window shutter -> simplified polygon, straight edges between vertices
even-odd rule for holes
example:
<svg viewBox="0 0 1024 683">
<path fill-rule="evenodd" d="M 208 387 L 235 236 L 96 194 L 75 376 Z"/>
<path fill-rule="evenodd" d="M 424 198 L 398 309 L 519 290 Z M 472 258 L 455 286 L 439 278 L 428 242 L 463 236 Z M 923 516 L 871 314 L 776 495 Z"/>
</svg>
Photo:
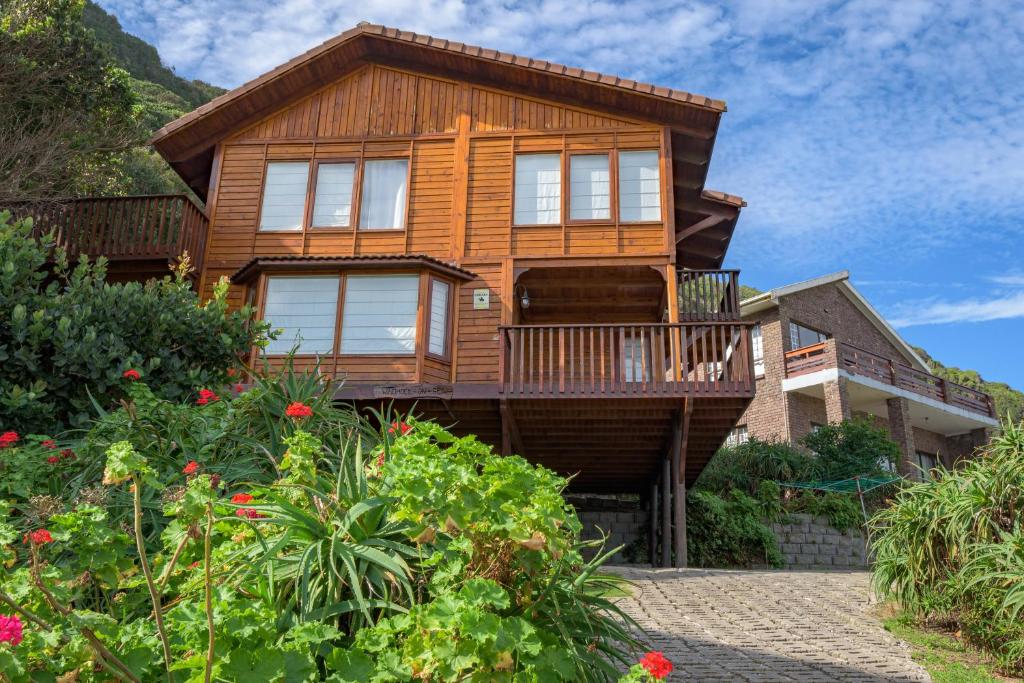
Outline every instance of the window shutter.
<svg viewBox="0 0 1024 683">
<path fill-rule="evenodd" d="M 309 162 L 272 162 L 267 164 L 264 185 L 259 230 L 264 231 L 278 231 L 301 230 L 304 217 L 306 192 L 308 183 Z"/>
</svg>

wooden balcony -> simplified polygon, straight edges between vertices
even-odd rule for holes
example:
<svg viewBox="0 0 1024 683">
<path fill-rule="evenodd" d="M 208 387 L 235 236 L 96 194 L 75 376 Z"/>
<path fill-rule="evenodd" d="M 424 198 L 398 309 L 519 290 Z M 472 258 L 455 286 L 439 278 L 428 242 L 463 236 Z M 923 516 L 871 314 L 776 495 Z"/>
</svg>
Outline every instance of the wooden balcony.
<svg viewBox="0 0 1024 683">
<path fill-rule="evenodd" d="M 677 282 L 677 301 L 680 321 L 740 321 L 738 270 L 702 270 L 680 269 L 676 272 Z"/>
<path fill-rule="evenodd" d="M 501 343 L 499 392 L 506 398 L 661 398 L 706 396 L 743 398 L 753 396 L 753 372 L 748 325 L 743 323 L 685 322 L 669 323 L 551 325 L 524 325 L 500 327 L 499 332 Z"/>
<path fill-rule="evenodd" d="M 184 252 L 188 252 L 196 269 L 201 268 L 209 221 L 203 210 L 186 195 L 153 195 L 146 196 L 90 198 L 14 211 L 15 217 L 30 216 L 35 220 L 35 232 L 39 235 L 54 231 L 57 245 L 66 249 L 70 258 L 74 259 L 83 254 L 93 258 L 104 255 L 114 267 L 121 264 L 122 271 L 129 273 L 134 266 L 144 270 L 148 264 L 165 272 L 168 265 L 176 262 Z"/>
<path fill-rule="evenodd" d="M 851 374 L 861 376 L 974 413 L 996 418 L 994 405 L 990 396 L 981 391 L 940 378 L 905 364 L 859 348 L 855 346 L 830 339 L 824 342 L 796 349 L 785 354 L 785 377 L 795 377 L 830 368 L 840 368 Z"/>
</svg>

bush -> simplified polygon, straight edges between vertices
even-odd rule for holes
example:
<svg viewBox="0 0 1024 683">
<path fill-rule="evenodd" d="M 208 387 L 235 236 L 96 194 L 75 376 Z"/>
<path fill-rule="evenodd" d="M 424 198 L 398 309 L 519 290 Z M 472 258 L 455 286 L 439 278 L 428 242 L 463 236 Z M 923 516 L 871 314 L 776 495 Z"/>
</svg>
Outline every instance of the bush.
<svg viewBox="0 0 1024 683">
<path fill-rule="evenodd" d="M 944 472 L 937 480 L 909 485 L 896 498 L 894 505 L 881 511 L 871 520 L 873 547 L 876 556 L 873 583 L 881 597 L 897 600 L 904 609 L 921 619 L 940 620 L 954 625 L 970 640 L 993 653 L 1006 671 L 1024 671 L 1024 530 L 1021 523 L 1021 511 L 1024 507 L 1024 425 L 1003 425 L 1003 432 L 962 468 Z"/>
<path fill-rule="evenodd" d="M 129 385 L 123 407 L 103 414 L 63 470 L 10 487 L 14 504 L 0 505 L 0 612 L 16 617 L 22 631 L 0 633 L 0 671 L 7 680 L 148 681 L 152 680 L 305 681 L 617 680 L 635 656 L 634 624 L 612 602 L 627 590 L 623 580 L 597 572 L 604 557 L 583 561 L 579 519 L 560 495 L 567 481 L 518 457 L 499 457 L 473 437 L 457 438 L 432 423 L 381 413 L 372 422 L 330 403 L 331 389 L 310 376 L 263 380 L 237 398 L 217 387 L 184 404 L 158 398 L 141 382 Z M 4 455 L 20 465 L 53 450 L 35 439 L 7 437 Z M 644 667 L 633 667 L 627 681 L 652 680 Z"/>
<path fill-rule="evenodd" d="M 751 438 L 747 442 L 731 447 L 724 447 L 718 450 L 694 484 L 695 489 L 721 493 L 736 489 L 752 496 L 756 495 L 762 481 L 793 481 L 815 478 L 819 467 L 813 456 L 787 443 L 776 441 L 767 441 Z"/>
<path fill-rule="evenodd" d="M 225 282 L 218 285 L 211 300 L 203 305 L 187 280 L 185 267 L 162 280 L 145 283 L 106 284 L 104 259 L 92 264 L 83 259 L 74 269 L 69 268 L 66 254 L 54 248 L 52 238 L 33 239 L 30 221 L 9 223 L 9 215 L 0 211 L 0 426 L 6 429 L 52 434 L 69 427 L 86 427 L 96 404 L 107 408 L 121 398 L 128 383 L 122 373 L 135 368 L 162 399 L 181 400 L 197 387 L 223 383 L 228 379 L 226 372 L 263 337 L 265 325 L 251 322 L 249 309 L 228 313 Z M 55 262 L 52 271 L 48 270 L 48 258 Z"/>
<path fill-rule="evenodd" d="M 687 540 L 688 558 L 693 566 L 708 567 L 738 566 L 745 567 L 765 565 L 775 567 L 781 566 L 782 558 L 775 536 L 765 523 L 766 505 L 737 489 L 722 496 L 703 490 L 694 491 L 687 498 Z"/>
<path fill-rule="evenodd" d="M 842 480 L 857 476 L 893 472 L 899 457 L 899 447 L 884 430 L 874 426 L 868 419 L 854 419 L 826 425 L 806 434 L 800 442 L 815 455 L 816 469 L 815 478 L 826 480 Z"/>
</svg>

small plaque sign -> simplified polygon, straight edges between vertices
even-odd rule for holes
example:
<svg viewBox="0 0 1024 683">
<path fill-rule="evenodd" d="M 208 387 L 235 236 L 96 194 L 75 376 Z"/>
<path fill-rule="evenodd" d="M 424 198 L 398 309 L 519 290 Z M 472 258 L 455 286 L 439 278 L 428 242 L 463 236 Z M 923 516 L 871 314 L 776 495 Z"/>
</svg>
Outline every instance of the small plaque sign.
<svg viewBox="0 0 1024 683">
<path fill-rule="evenodd" d="M 401 384 L 377 385 L 373 387 L 374 398 L 390 398 L 394 399 L 419 398 L 452 399 L 453 388 L 451 384 L 419 383 L 403 383 Z"/>
<path fill-rule="evenodd" d="M 474 309 L 483 310 L 489 309 L 490 303 L 490 293 L 488 288 L 473 289 L 473 305 Z"/>
</svg>

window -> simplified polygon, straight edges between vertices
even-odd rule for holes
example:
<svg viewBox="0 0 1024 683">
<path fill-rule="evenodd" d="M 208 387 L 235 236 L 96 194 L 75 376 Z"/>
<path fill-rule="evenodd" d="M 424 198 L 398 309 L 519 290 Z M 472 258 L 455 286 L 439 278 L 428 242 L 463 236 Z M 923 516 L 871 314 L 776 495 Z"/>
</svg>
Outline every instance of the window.
<svg viewBox="0 0 1024 683">
<path fill-rule="evenodd" d="M 823 342 L 827 339 L 827 335 L 807 327 L 791 322 L 790 324 L 791 350 L 797 349 Z"/>
<path fill-rule="evenodd" d="M 408 159 L 388 159 L 364 161 L 359 228 L 364 229 L 405 229 L 406 200 L 408 172 Z"/>
<path fill-rule="evenodd" d="M 570 155 L 570 220 L 606 220 L 611 218 L 610 205 L 610 183 L 609 156 L 605 154 Z"/>
<path fill-rule="evenodd" d="M 623 151 L 618 154 L 618 166 L 619 210 L 620 220 L 624 222 L 661 221 L 659 156 L 657 151 Z"/>
<path fill-rule="evenodd" d="M 402 355 L 415 353 L 419 281 L 419 275 L 391 275 L 387 276 L 350 276 L 346 277 L 342 327 L 341 354 L 373 355 L 377 354 Z"/>
<path fill-rule="evenodd" d="M 649 346 L 646 342 L 645 336 L 641 330 L 640 337 L 626 339 L 623 348 L 623 381 L 628 382 L 638 382 L 649 380 L 651 375 L 651 366 Z"/>
<path fill-rule="evenodd" d="M 443 357 L 447 355 L 447 342 L 449 295 L 450 285 L 446 282 L 431 278 L 430 297 L 430 306 L 428 352 L 431 354 Z"/>
<path fill-rule="evenodd" d="M 519 225 L 559 224 L 561 220 L 561 156 L 557 154 L 521 154 L 515 156 L 514 203 L 514 224 Z"/>
<path fill-rule="evenodd" d="M 314 205 L 311 225 L 315 227 L 349 227 L 351 223 L 351 209 L 355 170 L 355 163 L 321 163 L 317 165 Z"/>
<path fill-rule="evenodd" d="M 749 439 L 747 427 L 746 425 L 738 425 L 730 431 L 726 438 L 725 443 L 726 447 L 735 447 L 741 444 L 746 443 Z"/>
<path fill-rule="evenodd" d="M 765 371 L 763 339 L 761 325 L 756 323 L 751 330 L 751 340 L 754 369 L 754 373 L 755 377 L 763 377 Z"/>
<path fill-rule="evenodd" d="M 268 281 L 263 317 L 273 329 L 279 328 L 283 330 L 277 339 L 269 342 L 265 351 L 269 354 L 287 354 L 297 343 L 299 352 L 305 354 L 328 354 L 333 352 L 338 299 L 339 277 L 335 276 L 318 277 L 271 277 Z"/>
<path fill-rule="evenodd" d="M 917 451 L 918 464 L 922 471 L 922 476 L 924 480 L 929 481 L 935 479 L 933 471 L 937 465 L 937 459 L 936 455 L 920 451 Z"/>
<path fill-rule="evenodd" d="M 303 224 L 308 180 L 309 162 L 269 162 L 266 167 L 260 218 L 259 231 L 278 231 L 301 230 Z"/>
</svg>

